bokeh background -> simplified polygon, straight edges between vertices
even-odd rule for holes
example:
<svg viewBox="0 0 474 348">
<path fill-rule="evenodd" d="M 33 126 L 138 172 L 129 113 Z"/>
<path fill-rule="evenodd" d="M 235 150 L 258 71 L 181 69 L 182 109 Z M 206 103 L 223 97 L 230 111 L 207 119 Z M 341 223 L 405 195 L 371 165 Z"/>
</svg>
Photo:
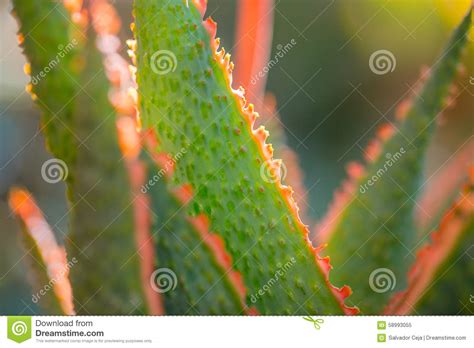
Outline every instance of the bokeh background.
<svg viewBox="0 0 474 348">
<path fill-rule="evenodd" d="M 377 126 L 394 117 L 395 107 L 413 86 L 419 76 L 421 67 L 432 65 L 454 27 L 462 18 L 471 0 L 276 0 L 274 30 L 271 57 L 282 46 L 293 40 L 297 43 L 268 73 L 267 90 L 275 95 L 289 146 L 299 154 L 306 187 L 309 188 L 307 213 L 309 221 L 315 222 L 324 214 L 335 190 L 345 177 L 345 165 L 352 160 L 363 160 L 363 150 L 376 131 Z M 44 140 L 39 130 L 39 112 L 24 89 L 27 79 L 23 71 L 25 60 L 17 46 L 16 35 L 17 26 L 10 14 L 11 4 L 5 0 L 0 0 L 0 233 L 0 314 L 16 313 L 33 314 L 41 312 L 31 300 L 19 239 L 18 226 L 9 211 L 6 201 L 8 189 L 13 185 L 26 186 L 34 195 L 60 240 L 67 231 L 68 219 L 64 185 L 47 183 L 41 179 L 41 166 L 50 156 L 44 148 Z M 456 105 L 442 116 L 432 144 L 426 170 L 427 176 L 434 172 L 454 153 L 461 150 L 473 138 L 474 122 L 474 47 L 472 39 L 464 60 L 465 72 L 457 81 Z M 236 0 L 209 0 L 208 12 L 218 23 L 218 35 L 222 40 L 222 46 L 232 53 L 235 41 Z M 381 48 L 392 52 L 396 59 L 396 69 L 385 75 L 373 74 L 368 65 L 370 55 Z M 131 0 L 115 0 L 123 20 L 123 39 L 130 38 Z"/>
</svg>

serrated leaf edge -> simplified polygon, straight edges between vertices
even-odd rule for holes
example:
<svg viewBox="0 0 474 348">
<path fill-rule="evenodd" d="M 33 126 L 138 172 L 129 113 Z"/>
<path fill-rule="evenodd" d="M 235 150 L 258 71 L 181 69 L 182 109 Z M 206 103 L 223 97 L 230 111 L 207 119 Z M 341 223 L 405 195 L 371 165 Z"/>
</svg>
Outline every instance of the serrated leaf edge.
<svg viewBox="0 0 474 348">
<path fill-rule="evenodd" d="M 408 281 L 408 285 L 406 290 L 396 294 L 390 299 L 388 304 L 384 310 L 384 315 L 407 315 L 413 310 L 417 303 L 431 286 L 434 277 L 438 269 L 449 256 L 463 231 L 467 219 L 472 219 L 474 212 L 474 165 L 470 170 L 470 176 L 469 181 L 464 187 L 460 195 L 457 200 L 444 216 L 437 230 L 432 233 L 431 242 L 420 249 L 417 253 L 416 260 L 407 275 Z"/>
<path fill-rule="evenodd" d="M 68 277 L 69 271 L 69 265 L 64 247 L 58 245 L 52 229 L 46 221 L 42 212 L 29 192 L 23 189 L 13 187 L 10 191 L 9 196 L 9 205 L 13 213 L 21 220 L 25 227 L 24 230 L 33 241 L 44 264 L 46 274 L 52 285 L 55 296 L 64 314 L 69 315 L 75 315 L 72 287 Z"/>
<path fill-rule="evenodd" d="M 306 243 L 308 248 L 315 258 L 316 264 L 322 273 L 327 285 L 331 292 L 335 297 L 344 313 L 348 315 L 358 314 L 360 310 L 356 307 L 350 307 L 345 305 L 344 301 L 352 292 L 349 286 L 346 285 L 340 288 L 335 287 L 329 280 L 329 272 L 331 268 L 329 256 L 322 258 L 318 254 L 324 247 L 324 245 L 315 248 L 309 238 L 309 227 L 303 223 L 299 215 L 299 208 L 293 197 L 293 191 L 291 187 L 283 185 L 280 178 L 281 160 L 273 159 L 273 150 L 272 145 L 265 142 L 270 133 L 262 126 L 254 129 L 255 122 L 258 116 L 258 112 L 255 112 L 253 104 L 246 102 L 244 88 L 240 86 L 237 90 L 232 88 L 232 73 L 234 65 L 230 60 L 230 54 L 226 54 L 224 48 L 219 49 L 220 43 L 220 39 L 216 37 L 217 31 L 217 25 L 210 16 L 204 20 L 204 16 L 207 6 L 207 1 L 203 0 L 193 0 L 193 4 L 198 10 L 203 20 L 202 24 L 209 34 L 210 38 L 210 43 L 214 58 L 222 70 L 228 87 L 240 107 L 241 113 L 249 128 L 250 134 L 257 145 L 261 156 L 268 167 L 270 173 L 273 173 L 277 187 L 288 207 L 294 217 Z"/>
</svg>

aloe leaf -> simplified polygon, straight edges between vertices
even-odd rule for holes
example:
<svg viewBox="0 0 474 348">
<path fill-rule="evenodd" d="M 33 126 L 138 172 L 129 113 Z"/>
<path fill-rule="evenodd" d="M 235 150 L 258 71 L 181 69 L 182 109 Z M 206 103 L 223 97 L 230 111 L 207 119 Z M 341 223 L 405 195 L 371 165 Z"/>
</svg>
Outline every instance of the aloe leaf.
<svg viewBox="0 0 474 348">
<path fill-rule="evenodd" d="M 73 98 L 80 91 L 77 82 L 81 64 L 78 53 L 83 38 L 77 35 L 77 27 L 66 20 L 70 15 L 63 6 L 56 1 L 40 0 L 41 1 L 14 0 L 12 13 L 17 20 L 19 25 L 18 40 L 29 62 L 25 68 L 26 73 L 32 77 L 27 89 L 42 111 L 41 120 L 41 127 L 45 134 L 47 146 L 54 156 L 68 163 L 73 163 L 76 158 L 74 135 L 71 131 L 74 115 L 75 104 Z M 75 174 L 70 172 L 67 178 L 68 182 L 72 182 Z"/>
<path fill-rule="evenodd" d="M 386 314 L 405 315 L 403 314 L 432 315 L 457 315 L 462 314 L 471 315 L 474 308 L 472 301 L 472 297 L 474 293 L 474 216 L 474 171 L 471 170 L 471 178 L 456 201 L 445 214 L 438 228 L 431 236 L 431 242 L 418 251 L 416 260 L 408 274 L 408 286 L 406 290 L 394 296 L 385 310 Z"/>
<path fill-rule="evenodd" d="M 289 146 L 285 132 L 283 123 L 277 110 L 276 98 L 270 93 L 266 93 L 263 104 L 263 110 L 257 122 L 265 127 L 272 136 L 272 145 L 274 149 L 274 157 L 282 159 L 282 163 L 281 176 L 283 180 L 291 186 L 294 192 L 293 196 L 299 208 L 299 216 L 306 221 L 309 218 L 307 213 L 308 203 L 307 199 L 308 191 L 304 183 L 304 172 L 300 165 L 300 160 L 298 154 Z"/>
<path fill-rule="evenodd" d="M 127 163 L 127 167 L 132 188 L 133 196 L 135 235 L 138 250 L 137 251 L 140 258 L 140 274 L 147 310 L 150 315 L 164 315 L 164 309 L 163 300 L 159 292 L 156 291 L 152 284 L 154 284 L 153 274 L 156 269 L 156 256 L 154 243 L 151 231 L 152 226 L 151 221 L 151 205 L 149 196 L 141 191 L 146 180 L 146 169 L 143 163 L 136 157 L 132 157 L 124 156 Z M 119 120 L 119 129 L 124 127 L 124 124 L 128 124 L 129 131 L 135 132 L 130 136 L 138 138 L 138 134 L 136 131 L 136 125 L 131 118 L 124 117 Z M 132 133 L 124 134 L 119 133 L 120 139 Z"/>
<path fill-rule="evenodd" d="M 69 271 L 78 261 L 73 258 L 68 262 L 64 248 L 57 243 L 54 234 L 30 193 L 22 189 L 14 188 L 10 192 L 9 199 L 10 207 L 22 225 L 25 256 L 29 264 L 30 276 L 32 287 L 32 302 L 37 303 L 50 314 L 58 314 L 75 315 L 72 290 L 68 277 Z"/>
<path fill-rule="evenodd" d="M 252 130 L 256 115 L 251 105 L 246 105 L 242 90 L 231 90 L 231 62 L 223 50 L 217 51 L 219 42 L 215 40 L 216 25 L 211 19 L 201 22 L 205 7 L 203 2 L 136 0 L 134 8 L 135 17 L 136 53 L 139 110 L 144 130 L 154 130 L 159 136 L 159 151 L 173 157 L 185 148 L 188 153 L 179 160 L 168 185 L 177 190 L 188 187 L 192 196 L 184 211 L 192 218 L 204 217 L 210 224 L 209 230 L 222 237 L 225 249 L 233 259 L 233 269 L 241 274 L 246 288 L 246 300 L 249 307 L 253 304 L 261 314 L 277 314 L 352 313 L 356 310 L 345 307 L 342 300 L 351 292 L 347 286 L 336 290 L 328 281 L 329 260 L 319 258 L 308 240 L 308 229 L 299 219 L 296 205 L 291 196 L 291 189 L 282 185 L 278 179 L 279 161 L 273 161 L 271 145 L 265 144 L 267 133 L 263 128 Z"/>
<path fill-rule="evenodd" d="M 73 284 L 78 284 L 77 295 L 82 299 L 88 300 L 92 294 L 96 293 L 87 306 L 87 312 L 103 313 L 105 303 L 111 304 L 107 309 L 108 313 L 123 313 L 128 314 L 141 311 L 142 306 L 138 264 L 138 257 L 135 246 L 132 204 L 130 188 L 124 163 L 119 149 L 115 122 L 116 114 L 108 100 L 109 87 L 103 71 L 101 56 L 90 41 L 84 58 L 87 65 L 82 74 L 82 78 L 88 83 L 88 95 L 81 93 L 78 97 L 78 104 L 82 105 L 78 122 L 75 129 L 80 139 L 84 141 L 78 152 L 77 173 L 81 174 L 74 187 L 77 191 L 73 204 L 72 228 L 69 238 L 69 248 L 71 255 L 76 255 L 83 268 L 71 273 Z M 93 269 L 94 273 L 87 271 Z M 94 100 L 89 100 L 92 95 Z"/>
<path fill-rule="evenodd" d="M 473 152 L 474 154 L 474 140 L 472 138 L 465 143 L 445 162 L 435 172 L 425 179 L 422 192 L 419 198 L 415 215 L 415 221 L 420 239 L 422 239 L 437 227 L 446 210 L 452 205 L 456 198 L 458 193 L 466 179 L 468 170 L 474 163 Z"/>
<path fill-rule="evenodd" d="M 173 193 L 167 190 L 164 180 L 160 175 L 165 170 L 144 155 L 150 168 L 150 180 L 143 180 L 146 171 L 145 164 L 135 156 L 140 150 L 140 141 L 133 121 L 134 111 L 126 100 L 128 96 L 123 93 L 133 83 L 127 65 L 116 51 L 110 50 L 119 39 L 113 36 L 119 31 L 120 21 L 109 1 L 95 1 L 91 7 L 91 14 L 98 37 L 98 47 L 103 53 L 107 75 L 111 77 L 113 104 L 119 114 L 124 115 L 118 120 L 119 140 L 134 191 L 134 201 L 137 237 L 142 268 L 141 272 L 149 309 L 154 314 L 164 314 L 160 299 L 164 300 L 166 314 L 239 314 L 244 312 L 242 300 L 225 267 L 220 266 L 218 256 L 206 245 L 209 241 L 202 238 L 197 228 L 179 211 L 183 204 Z M 155 230 L 157 255 L 160 256 L 155 263 L 155 254 L 146 250 L 151 239 L 150 230 Z M 150 227 L 150 202 L 147 196 L 151 196 L 154 215 L 153 223 Z M 183 248 L 184 241 L 194 240 L 192 244 L 193 252 Z M 174 239 L 159 237 L 167 234 L 173 234 Z M 195 307 L 191 304 L 193 300 L 197 302 Z M 113 76 L 121 76 L 114 80 Z"/>
<path fill-rule="evenodd" d="M 171 192 L 165 183 L 173 162 L 164 162 L 156 160 L 156 156 L 149 156 L 145 149 L 141 159 L 134 156 L 140 148 L 140 142 L 135 123 L 130 117 L 122 117 L 119 123 L 119 137 L 125 156 L 135 194 L 134 202 L 135 208 L 136 230 L 140 255 L 142 259 L 142 279 L 150 312 L 156 314 L 182 315 L 239 314 L 248 312 L 241 297 L 241 279 L 232 270 L 227 256 L 214 235 L 194 224 L 186 215 L 182 207 L 186 204 L 185 197 L 186 192 Z M 151 133 L 146 138 L 150 148 L 154 151 L 152 144 L 156 142 Z M 156 253 L 147 251 L 150 241 L 156 246 Z M 152 262 L 147 260 L 152 257 Z"/>
<path fill-rule="evenodd" d="M 264 0 L 256 2 L 251 0 L 245 0 L 238 3 L 236 33 L 234 50 L 236 58 L 236 64 L 233 79 L 234 87 L 241 85 L 245 90 L 246 98 L 261 110 L 260 117 L 257 121 L 259 125 L 264 125 L 272 136 L 272 143 L 274 150 L 274 157 L 283 159 L 282 178 L 294 189 L 294 198 L 300 209 L 299 213 L 302 218 L 306 218 L 306 208 L 308 204 L 306 198 L 307 192 L 303 180 L 303 172 L 299 164 L 298 155 L 288 146 L 283 124 L 278 113 L 276 97 L 271 93 L 265 93 L 266 77 L 260 75 L 267 67 L 271 50 L 274 11 L 275 5 L 273 0 Z"/>
<path fill-rule="evenodd" d="M 413 219 L 416 198 L 422 184 L 423 166 L 427 148 L 436 123 L 435 119 L 441 111 L 458 67 L 462 50 L 467 42 L 467 34 L 471 26 L 471 9 L 452 36 L 442 54 L 432 67 L 430 75 L 420 93 L 416 95 L 406 114 L 393 125 L 387 125 L 379 131 L 378 137 L 369 149 L 369 162 L 366 170 L 360 165 L 353 165 L 350 170 L 352 178 L 344 184 L 344 193 L 337 193 L 335 204 L 319 228 L 319 239 L 328 243 L 327 252 L 336 268 L 331 279 L 335 282 L 346 281 L 354 286 L 352 301 L 360 307 L 364 313 L 377 313 L 381 311 L 391 294 L 404 288 L 406 284 L 405 275 L 412 261 L 411 253 L 417 240 L 416 229 Z"/>
<path fill-rule="evenodd" d="M 132 193 L 132 199 L 134 223 L 134 232 L 137 249 L 136 253 L 139 257 L 140 275 L 141 283 L 147 311 L 151 315 L 163 315 L 164 311 L 162 298 L 152 287 L 151 279 L 156 267 L 156 258 L 151 230 L 150 198 L 140 190 L 146 179 L 145 167 L 138 157 L 141 150 L 141 141 L 137 128 L 135 103 L 133 97 L 128 91 L 134 83 L 129 64 L 120 54 L 122 46 L 118 35 L 121 29 L 121 22 L 120 17 L 111 2 L 107 0 L 96 0 L 88 4 L 88 8 L 96 37 L 96 46 L 102 55 L 107 77 L 110 83 L 109 98 L 117 114 L 116 122 L 119 145 L 127 171 Z M 135 258 L 134 254 L 128 258 Z"/>
<path fill-rule="evenodd" d="M 217 236 L 208 231 L 204 220 L 192 219 L 188 216 L 184 207 L 188 204 L 185 190 L 178 192 L 170 192 L 166 184 L 169 168 L 159 165 L 148 156 L 144 155 L 144 159 L 148 166 L 149 178 L 141 188 L 151 197 L 153 216 L 152 229 L 156 245 L 156 249 L 158 270 L 155 277 L 156 285 L 160 285 L 160 278 L 168 277 L 172 282 L 163 284 L 162 292 L 166 313 L 173 315 L 206 315 L 245 314 L 247 310 L 243 296 L 241 276 L 232 270 L 230 260 Z"/>
<path fill-rule="evenodd" d="M 71 271 L 71 281 L 74 288 L 77 313 L 126 314 L 141 310 L 141 295 L 136 253 L 133 236 L 133 221 L 130 192 L 125 169 L 118 146 L 115 124 L 115 112 L 108 100 L 109 85 L 104 73 L 100 55 L 94 47 L 92 32 L 86 28 L 87 18 L 80 6 L 80 2 L 68 2 L 68 11 L 55 1 L 42 0 L 38 1 L 15 0 L 13 12 L 19 20 L 21 43 L 30 64 L 27 70 L 32 78 L 31 91 L 42 112 L 41 122 L 49 149 L 57 159 L 63 161 L 62 173 L 66 178 L 70 208 L 70 233 L 65 237 L 69 254 L 77 259 L 77 264 Z M 127 262 L 122 264 L 125 254 Z"/>
</svg>

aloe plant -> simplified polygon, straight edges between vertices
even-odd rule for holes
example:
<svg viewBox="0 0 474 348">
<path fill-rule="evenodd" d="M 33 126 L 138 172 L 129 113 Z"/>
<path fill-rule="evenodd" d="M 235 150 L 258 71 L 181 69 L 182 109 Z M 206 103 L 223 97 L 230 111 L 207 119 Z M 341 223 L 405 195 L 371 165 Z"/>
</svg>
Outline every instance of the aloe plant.
<svg viewBox="0 0 474 348">
<path fill-rule="evenodd" d="M 394 289 L 399 291 L 405 287 L 404 277 L 412 261 L 411 254 L 417 242 L 416 227 L 413 217 L 417 196 L 421 188 L 424 159 L 436 119 L 445 106 L 444 100 L 448 97 L 451 83 L 458 68 L 460 54 L 467 40 L 466 33 L 470 27 L 470 13 L 454 33 L 441 57 L 429 71 L 429 76 L 422 76 L 426 81 L 420 93 L 413 96 L 409 107 L 396 123 L 384 125 L 379 131 L 378 138 L 371 144 L 371 148 L 368 152 L 368 166 L 350 180 L 355 181 L 349 184 L 358 190 L 352 194 L 348 193 L 347 200 L 336 202 L 337 218 L 330 211 L 327 224 L 322 228 L 323 242 L 328 243 L 327 253 L 331 255 L 333 262 L 338 269 L 334 273 L 335 279 L 352 279 L 351 283 L 357 291 L 353 299 L 371 313 L 382 310 L 390 294 L 386 292 L 374 295 L 373 282 L 360 283 L 354 282 L 357 276 L 368 280 L 371 274 L 376 277 L 377 270 L 385 268 L 393 272 L 390 276 L 400 280 Z M 366 184 L 372 179 L 376 182 L 376 190 Z"/>
<path fill-rule="evenodd" d="M 67 258 L 77 260 L 54 284 L 52 300 L 41 302 L 50 313 L 142 313 L 145 309 L 152 314 L 284 314 L 291 315 L 376 313 L 407 314 L 413 311 L 445 313 L 463 311 L 453 304 L 440 308 L 436 299 L 449 282 L 456 294 L 465 296 L 465 279 L 473 279 L 473 270 L 457 260 L 472 240 L 472 193 L 467 186 L 461 198 L 443 218 L 429 245 L 418 247 L 417 227 L 414 220 L 415 204 L 423 176 L 423 162 L 437 116 L 442 110 L 461 58 L 471 24 L 471 9 L 455 32 L 404 116 L 380 130 L 368 153 L 368 166 L 352 165 L 349 179 L 323 221 L 316 227 L 319 246 L 314 246 L 290 187 L 281 182 L 281 160 L 274 159 L 266 128 L 255 126 L 258 115 L 242 88 L 232 88 L 233 64 L 218 43 L 216 22 L 204 18 L 206 1 L 158 1 L 134 0 L 133 40 L 129 42 L 132 65 L 130 74 L 117 50 L 119 22 L 110 3 L 105 0 L 92 1 L 88 6 L 72 1 L 63 2 L 14 0 L 14 14 L 19 22 L 21 43 L 29 63 L 26 72 L 36 77 L 55 57 L 58 47 L 75 43 L 55 69 L 28 87 L 43 114 L 42 123 L 49 151 L 66 165 L 69 173 L 66 180 L 72 218 L 66 241 Z M 14 189 L 10 195 L 10 205 L 24 227 L 27 249 L 34 249 L 47 271 L 51 267 L 47 249 L 60 250 L 62 264 L 67 264 L 64 249 L 59 246 L 32 196 L 26 190 Z M 397 280 L 389 292 L 377 292 L 376 272 L 387 269 Z M 387 153 L 394 162 L 375 185 L 365 186 L 386 165 Z M 38 269 L 39 284 L 56 279 L 53 273 Z M 37 240 L 38 225 L 52 242 L 45 245 Z M 264 107 L 261 85 L 253 93 L 260 107 Z M 255 60 L 254 54 L 241 50 L 239 61 Z M 238 79 L 248 82 L 247 69 L 242 69 Z M 415 260 L 404 256 L 419 249 L 420 256 Z M 37 42 L 48 36 L 41 50 Z M 133 85 L 130 97 L 123 91 Z M 275 147 L 284 153 L 285 144 Z"/>
<path fill-rule="evenodd" d="M 128 258 L 136 253 L 133 238 L 133 220 L 130 192 L 122 189 L 128 187 L 127 177 L 119 149 L 115 127 L 115 112 L 107 97 L 109 87 L 103 69 L 100 53 L 94 49 L 94 35 L 84 22 L 88 19 L 74 3 L 69 3 L 68 9 L 53 1 L 29 1 L 19 0 L 13 2 L 13 12 L 20 24 L 21 44 L 29 61 L 27 72 L 32 76 L 40 76 L 39 81 L 32 81 L 28 88 L 42 111 L 41 125 L 45 135 L 48 148 L 61 165 L 59 169 L 66 177 L 71 218 L 69 232 L 66 238 L 69 256 L 77 258 L 77 265 L 70 270 L 71 281 L 80 285 L 73 290 L 78 313 L 130 313 L 141 301 L 137 262 L 136 258 L 126 264 L 127 258 L 119 263 L 115 261 L 120 255 Z M 41 71 L 55 62 L 55 67 L 41 78 Z M 99 265 L 95 262 L 99 254 L 103 260 Z M 100 309 L 104 302 L 109 304 L 104 310 Z"/>
<path fill-rule="evenodd" d="M 418 251 L 416 262 L 412 266 L 408 275 L 408 286 L 406 290 L 392 298 L 388 306 L 385 310 L 389 313 L 404 314 L 414 311 L 421 314 L 442 314 L 453 310 L 457 313 L 469 314 L 469 305 L 474 288 L 474 274 L 472 265 L 474 233 L 474 199 L 473 190 L 474 176 L 471 167 L 471 175 L 458 198 L 443 218 L 437 231 L 432 234 L 432 241 Z M 432 285 L 435 278 L 437 283 Z"/>
</svg>

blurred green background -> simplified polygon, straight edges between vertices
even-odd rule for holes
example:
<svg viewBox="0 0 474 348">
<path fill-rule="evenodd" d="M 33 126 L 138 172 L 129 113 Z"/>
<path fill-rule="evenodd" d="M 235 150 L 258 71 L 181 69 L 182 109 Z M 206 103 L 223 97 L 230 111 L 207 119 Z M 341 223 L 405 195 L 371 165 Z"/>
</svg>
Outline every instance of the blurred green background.
<svg viewBox="0 0 474 348">
<path fill-rule="evenodd" d="M 310 222 L 315 222 L 323 215 L 334 191 L 345 177 L 345 165 L 351 160 L 362 160 L 364 147 L 374 135 L 377 127 L 393 117 L 395 106 L 406 96 L 419 76 L 421 67 L 432 65 L 454 27 L 460 20 L 469 6 L 470 0 L 338 0 L 276 0 L 272 56 L 276 53 L 278 45 L 284 45 L 294 39 L 297 44 L 269 71 L 267 89 L 275 95 L 289 145 L 299 154 L 304 173 L 306 186 L 309 190 L 307 211 Z M 38 113 L 24 87 L 28 80 L 23 71 L 24 60 L 16 40 L 17 25 L 10 14 L 11 4 L 5 0 L 0 0 L 1 47 L 0 58 L 0 314 L 18 313 L 27 314 L 40 312 L 32 302 L 30 291 L 26 280 L 17 224 L 10 214 L 6 201 L 8 189 L 13 185 L 22 185 L 32 191 L 59 238 L 67 231 L 68 216 L 63 184 L 47 184 L 41 178 L 41 165 L 50 156 L 44 148 L 44 139 L 39 132 Z M 433 172 L 474 135 L 474 50 L 472 40 L 464 60 L 466 71 L 457 81 L 456 106 L 443 115 L 430 150 L 427 173 Z M 218 23 L 218 33 L 226 50 L 233 52 L 236 15 L 236 0 L 209 0 L 208 12 Z M 375 75 L 369 68 L 369 57 L 375 50 L 390 50 L 396 58 L 396 69 L 385 75 Z M 123 19 L 123 39 L 131 37 L 128 24 L 131 20 L 131 0 L 117 0 L 117 4 Z"/>
</svg>

